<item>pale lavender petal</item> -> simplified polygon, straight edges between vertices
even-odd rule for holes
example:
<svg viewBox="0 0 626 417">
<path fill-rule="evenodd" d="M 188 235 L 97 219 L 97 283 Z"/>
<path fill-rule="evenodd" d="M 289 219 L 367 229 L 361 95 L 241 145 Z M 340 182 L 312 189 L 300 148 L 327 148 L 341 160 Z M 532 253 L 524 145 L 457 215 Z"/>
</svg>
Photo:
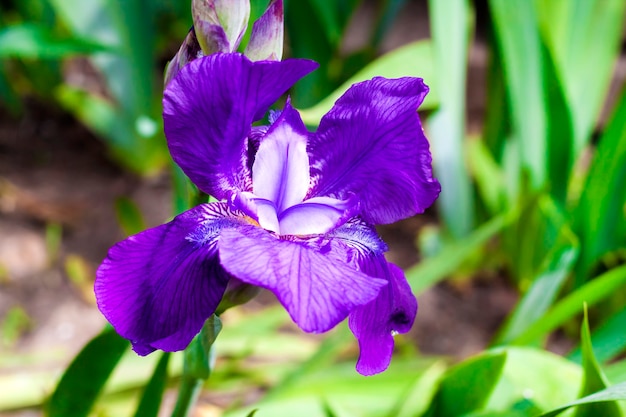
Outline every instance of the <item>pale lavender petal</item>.
<svg viewBox="0 0 626 417">
<path fill-rule="evenodd" d="M 358 203 L 355 198 L 348 200 L 339 200 L 328 197 L 315 197 L 291 207 L 281 213 L 278 218 L 281 235 L 304 235 L 323 234 L 339 226 L 352 216 L 358 208 Z"/>
<path fill-rule="evenodd" d="M 206 55 L 212 54 L 218 52 L 234 52 L 237 48 L 247 27 L 250 11 L 250 4 L 249 0 L 192 0 L 191 8 L 194 25 L 201 46 Z"/>
<path fill-rule="evenodd" d="M 220 199 L 228 199 L 234 190 L 251 191 L 251 179 L 247 159 L 247 138 L 251 131 L 252 122 L 261 118 L 275 101 L 300 78 L 317 67 L 316 62 L 305 60 L 287 60 L 279 62 L 262 61 L 253 63 L 241 54 L 216 54 L 197 59 L 185 66 L 168 85 L 164 93 L 163 106 L 164 129 L 173 159 L 201 190 Z"/>
<path fill-rule="evenodd" d="M 205 21 L 198 21 L 194 23 L 194 31 L 198 40 L 199 44 L 204 55 L 209 55 L 221 52 L 231 52 L 231 46 L 226 33 L 222 27 Z"/>
<path fill-rule="evenodd" d="M 413 324 L 417 310 L 417 301 L 411 290 L 401 269 L 385 260 L 383 256 L 377 256 L 368 261 L 362 261 L 363 271 L 375 277 L 387 279 L 390 284 L 382 288 L 377 298 L 368 304 L 357 308 L 350 313 L 349 326 L 359 343 L 360 353 L 356 368 L 358 372 L 364 375 L 371 375 L 382 372 L 388 367 L 392 356 L 394 346 L 393 333 L 405 333 L 409 331 Z"/>
<path fill-rule="evenodd" d="M 280 227 L 279 222 L 277 216 L 276 208 L 273 202 L 265 199 L 255 198 L 254 202 L 256 209 L 257 220 L 260 226 L 265 229 L 276 233 L 280 233 Z"/>
<path fill-rule="evenodd" d="M 283 111 L 261 140 L 252 169 L 253 187 L 253 193 L 260 198 L 266 199 L 274 203 L 278 214 L 289 207 L 302 202 L 309 188 L 309 160 L 306 149 L 307 145 L 307 131 L 296 110 L 295 111 L 288 101 Z"/>
<path fill-rule="evenodd" d="M 287 310 L 294 322 L 307 332 L 325 332 L 347 317 L 350 311 L 373 300 L 378 294 L 382 286 L 387 285 L 385 280 L 373 278 L 358 271 L 356 267 L 345 261 L 348 256 L 342 245 L 335 245 L 325 239 L 309 240 L 283 240 L 261 229 L 251 226 L 244 229 L 226 229 L 221 232 L 218 245 L 221 263 L 227 271 L 242 281 L 271 290 Z"/>
<path fill-rule="evenodd" d="M 272 0 L 264 14 L 254 23 L 249 42 L 245 49 L 244 54 L 254 61 L 263 60 L 281 60 L 283 52 L 284 21 L 283 0 Z"/>
<path fill-rule="evenodd" d="M 344 200 L 351 193 L 357 195 L 361 203 L 361 215 L 369 222 L 377 224 L 393 222 L 422 212 L 434 202 L 440 191 L 439 183 L 432 177 L 431 160 L 428 143 L 422 129 L 417 110 L 428 90 L 420 78 L 386 79 L 377 77 L 372 80 L 356 84 L 349 89 L 321 121 L 318 132 L 309 139 L 309 150 L 313 188 L 309 196 L 329 196 Z"/>
<path fill-rule="evenodd" d="M 112 247 L 96 274 L 95 291 L 98 307 L 120 335 L 130 340 L 138 354 L 146 355 L 155 349 L 175 351 L 184 349 L 201 328 L 204 322 L 215 310 L 221 299 L 230 276 L 220 265 L 217 250 L 218 232 L 225 227 L 239 227 L 240 221 L 221 203 L 201 205 L 181 214 L 168 223 L 130 237 Z"/>
</svg>

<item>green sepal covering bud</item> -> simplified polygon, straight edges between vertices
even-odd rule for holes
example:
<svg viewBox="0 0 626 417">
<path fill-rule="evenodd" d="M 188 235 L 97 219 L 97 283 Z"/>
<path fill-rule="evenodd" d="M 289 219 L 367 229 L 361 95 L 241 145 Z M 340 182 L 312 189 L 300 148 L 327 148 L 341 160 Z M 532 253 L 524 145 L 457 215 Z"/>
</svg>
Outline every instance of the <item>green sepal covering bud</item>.
<svg viewBox="0 0 626 417">
<path fill-rule="evenodd" d="M 231 278 L 228 283 L 226 290 L 219 305 L 216 310 L 216 314 L 220 314 L 232 307 L 246 303 L 256 296 L 260 293 L 260 288 L 256 286 L 245 283 L 235 278 Z"/>
</svg>

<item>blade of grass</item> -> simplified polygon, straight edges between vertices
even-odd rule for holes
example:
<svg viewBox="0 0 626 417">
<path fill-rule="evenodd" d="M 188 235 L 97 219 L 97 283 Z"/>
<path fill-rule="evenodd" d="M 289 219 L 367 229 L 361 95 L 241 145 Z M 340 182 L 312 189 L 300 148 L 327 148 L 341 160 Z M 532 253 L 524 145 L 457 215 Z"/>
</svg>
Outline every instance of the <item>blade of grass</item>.
<svg viewBox="0 0 626 417">
<path fill-rule="evenodd" d="M 596 328 L 591 337 L 598 362 L 607 362 L 625 350 L 626 350 L 626 335 L 624 332 L 624 324 L 626 321 L 626 307 L 609 318 Z M 582 350 L 579 345 L 568 355 L 568 359 L 577 363 L 582 363 Z"/>
<path fill-rule="evenodd" d="M 58 384 L 47 405 L 47 417 L 86 417 L 92 407 L 102 388 L 124 353 L 129 347 L 128 341 L 119 336 L 113 329 L 107 326 L 105 330 L 86 345 L 66 370 Z"/>
<path fill-rule="evenodd" d="M 594 128 L 608 89 L 614 64 L 619 53 L 619 46 L 625 20 L 626 2 L 619 0 L 569 0 L 565 1 L 538 1 L 534 3 L 538 13 L 540 29 L 556 65 L 558 74 L 565 88 L 568 104 L 572 110 L 574 133 L 574 154 L 578 154 L 588 142 Z"/>
<path fill-rule="evenodd" d="M 465 236 L 473 229 L 474 216 L 473 190 L 464 159 L 465 117 L 465 105 L 466 73 L 470 36 L 473 24 L 473 17 L 467 0 L 430 0 L 429 5 L 431 29 L 436 71 L 435 76 L 440 102 L 439 109 L 427 120 L 433 151 L 433 163 L 436 174 L 442 186 L 442 190 L 438 200 L 438 206 L 444 224 L 453 237 L 458 238 Z"/>
<path fill-rule="evenodd" d="M 563 406 L 545 413 L 536 417 L 553 417 L 572 407 L 580 405 L 619 400 L 626 400 L 626 382 L 617 384 L 580 399 L 567 404 Z"/>
<path fill-rule="evenodd" d="M 161 403 L 164 390 L 166 386 L 167 378 L 167 372 L 170 356 L 170 352 L 163 352 L 152 376 L 145 387 L 134 417 L 157 417 Z"/>
<path fill-rule="evenodd" d="M 494 24 L 494 30 L 501 54 L 512 118 L 513 131 L 522 165 L 522 169 L 527 170 L 531 185 L 536 189 L 544 185 L 547 178 L 547 166 L 546 162 L 547 148 L 546 110 L 544 100 L 541 49 L 540 37 L 532 2 L 525 0 L 489 0 L 489 5 Z"/>
<path fill-rule="evenodd" d="M 584 282 L 594 263 L 604 254 L 623 245 L 625 241 L 626 222 L 624 218 L 624 204 L 626 200 L 626 85 L 622 90 L 620 99 L 615 109 L 610 122 L 601 138 L 593 159 L 578 206 L 573 214 L 575 229 L 581 240 L 581 260 L 577 266 L 576 283 L 579 285 Z"/>
<path fill-rule="evenodd" d="M 606 388 L 609 384 L 601 369 L 595 356 L 591 342 L 588 318 L 587 306 L 585 304 L 583 322 L 581 326 L 581 339 L 583 355 L 583 368 L 584 372 L 583 383 L 581 388 L 580 397 L 585 396 Z M 600 402 L 579 406 L 576 410 L 574 417 L 593 417 L 597 416 L 610 417 L 621 417 L 622 413 L 615 403 L 609 402 Z"/>
<path fill-rule="evenodd" d="M 494 345 L 507 344 L 521 334 L 530 326 L 540 320 L 552 304 L 569 273 L 572 269 L 577 258 L 578 247 L 565 246 L 556 249 L 547 256 L 548 263 L 545 269 L 536 279 L 510 315 L 494 341 Z"/>
<path fill-rule="evenodd" d="M 530 245 L 539 246 L 539 250 L 544 254 L 536 275 L 529 279 L 521 282 L 522 286 L 526 285 L 528 288 L 524 295 L 499 331 L 493 344 L 504 344 L 508 343 L 534 323 L 542 318 L 545 313 L 552 305 L 567 278 L 573 269 L 579 253 L 579 241 L 571 229 L 564 215 L 549 197 L 540 198 L 537 207 L 542 215 L 543 221 L 546 225 L 541 229 L 530 227 L 526 223 L 526 229 L 519 229 L 517 239 L 522 240 L 519 235 L 530 236 Z M 540 245 L 535 244 L 537 229 L 547 243 Z M 555 238 L 550 237 L 554 232 Z"/>
<path fill-rule="evenodd" d="M 626 264 L 607 272 L 595 278 L 584 285 L 564 298 L 556 304 L 544 315 L 542 319 L 536 322 L 511 342 L 515 344 L 527 344 L 532 343 L 543 338 L 550 332 L 554 330 L 576 315 L 580 313 L 585 302 L 590 306 L 592 306 L 601 301 L 626 284 Z"/>
</svg>

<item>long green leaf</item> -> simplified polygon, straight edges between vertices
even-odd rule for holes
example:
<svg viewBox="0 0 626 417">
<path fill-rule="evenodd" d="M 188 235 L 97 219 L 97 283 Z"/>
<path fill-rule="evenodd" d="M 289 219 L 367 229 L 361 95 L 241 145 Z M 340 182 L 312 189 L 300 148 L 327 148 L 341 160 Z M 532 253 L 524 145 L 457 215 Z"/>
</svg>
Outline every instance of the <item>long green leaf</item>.
<svg viewBox="0 0 626 417">
<path fill-rule="evenodd" d="M 593 344 L 596 357 L 601 363 L 607 362 L 625 350 L 626 350 L 626 336 L 624 333 L 624 324 L 626 321 L 626 307 L 610 317 L 600 325 L 596 327 L 591 337 Z M 582 351 L 580 345 L 568 355 L 569 359 L 578 363 L 582 363 Z"/>
<path fill-rule="evenodd" d="M 438 109 L 428 120 L 431 147 L 433 148 L 433 163 L 436 174 L 442 186 L 438 202 L 438 206 L 445 226 L 454 237 L 459 238 L 468 234 L 472 229 L 474 218 L 473 190 L 464 158 L 466 74 L 472 16 L 467 0 L 429 0 L 429 10 L 436 72 L 434 75 L 440 101 Z"/>
<path fill-rule="evenodd" d="M 544 314 L 550 307 L 557 295 L 572 268 L 577 257 L 577 248 L 571 247 L 565 247 L 553 252 L 549 262 L 546 268 L 537 278 L 521 300 L 517 305 L 500 332 L 494 343 L 497 344 L 506 344 L 522 333 L 530 326 L 542 318 Z"/>
<path fill-rule="evenodd" d="M 583 302 L 590 306 L 594 305 L 607 297 L 626 284 L 626 265 L 624 265 L 602 274 L 570 294 L 555 305 L 545 314 L 543 318 L 535 323 L 511 342 L 517 344 L 527 344 L 538 340 L 544 337 L 550 332 L 554 330 L 582 311 Z"/>
<path fill-rule="evenodd" d="M 122 338 L 111 328 L 107 328 L 84 347 L 67 369 L 58 384 L 47 405 L 47 416 L 52 417 L 87 417 L 102 388 L 129 345 L 128 341 Z"/>
<path fill-rule="evenodd" d="M 588 174 L 586 183 L 577 208 L 574 213 L 574 219 L 575 229 L 581 238 L 581 261 L 577 268 L 577 284 L 584 282 L 593 264 L 598 261 L 599 257 L 610 251 L 621 247 L 625 242 L 626 222 L 624 215 L 623 207 L 626 200 L 626 88 L 623 88 L 619 102 L 605 131 L 601 138 Z"/>
<path fill-rule="evenodd" d="M 572 407 L 585 404 L 590 404 L 611 401 L 621 400 L 626 401 L 626 382 L 617 384 L 610 387 L 587 396 L 545 413 L 536 417 L 553 417 Z"/>
<path fill-rule="evenodd" d="M 438 101 L 436 94 L 436 87 L 433 87 L 435 70 L 433 66 L 431 43 L 427 41 L 419 41 L 406 45 L 384 55 L 372 62 L 344 83 L 331 94 L 314 106 L 300 111 L 304 123 L 315 127 L 319 122 L 322 116 L 328 112 L 336 101 L 352 84 L 370 79 L 376 76 L 382 76 L 388 78 L 396 78 L 406 76 L 414 76 L 423 78 L 431 87 L 431 91 L 419 109 L 425 110 L 434 108 Z"/>
<path fill-rule="evenodd" d="M 587 310 L 585 305 L 584 312 L 584 318 L 581 327 L 581 335 L 583 355 L 583 363 L 584 377 L 580 395 L 581 396 L 589 395 L 597 391 L 604 389 L 608 386 L 608 382 L 601 369 L 596 359 L 591 342 Z M 622 413 L 615 403 L 610 403 L 600 402 L 577 407 L 574 417 L 594 417 L 598 416 L 609 417 L 621 417 Z"/>
<path fill-rule="evenodd" d="M 503 60 L 504 71 L 513 123 L 513 133 L 521 159 L 522 167 L 530 177 L 531 185 L 537 188 L 543 186 L 547 178 L 547 145 L 546 112 L 544 100 L 541 47 L 540 38 L 533 3 L 527 0 L 489 0 L 489 4 L 494 23 L 495 32 Z"/>
<path fill-rule="evenodd" d="M 79 54 L 90 54 L 95 52 L 99 52 L 109 49 L 98 43 L 75 38 L 60 38 L 54 34 L 50 28 L 45 26 L 33 23 L 25 23 L 23 24 L 8 26 L 0 29 L 0 58 L 23 58 L 56 59 Z"/>
<path fill-rule="evenodd" d="M 540 27 L 547 46 L 555 62 L 558 74 L 565 88 L 568 104 L 572 111 L 575 137 L 575 153 L 577 156 L 589 140 L 606 96 L 613 70 L 613 66 L 619 53 L 619 46 L 624 27 L 626 2 L 619 0 L 552 0 L 552 1 L 534 1 L 538 14 Z"/>
<path fill-rule="evenodd" d="M 430 417 L 461 416 L 481 409 L 490 397 L 492 391 L 497 384 L 506 360 L 506 351 L 486 353 L 461 363 L 449 369 L 441 381 L 438 392 L 429 409 L 424 415 Z"/>
<path fill-rule="evenodd" d="M 170 352 L 163 352 L 151 378 L 145 388 L 136 411 L 133 417 L 157 417 L 161 403 L 164 390 L 166 386 L 167 378 L 167 372 L 170 356 Z"/>
<path fill-rule="evenodd" d="M 553 242 L 553 246 L 546 254 L 541 268 L 536 278 L 531 281 L 530 287 L 516 306 L 499 332 L 493 343 L 497 344 L 506 344 L 514 339 L 539 320 L 542 320 L 544 314 L 552 305 L 567 278 L 572 271 L 578 257 L 579 249 L 578 240 L 558 211 L 548 211 L 548 216 L 550 220 L 559 231 L 559 235 Z"/>
</svg>

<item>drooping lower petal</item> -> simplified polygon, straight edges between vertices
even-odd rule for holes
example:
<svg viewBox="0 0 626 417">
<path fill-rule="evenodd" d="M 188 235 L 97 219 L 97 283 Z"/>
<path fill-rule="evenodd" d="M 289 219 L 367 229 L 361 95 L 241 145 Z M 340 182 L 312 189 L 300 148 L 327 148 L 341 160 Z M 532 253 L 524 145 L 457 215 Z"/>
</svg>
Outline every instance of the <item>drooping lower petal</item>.
<svg viewBox="0 0 626 417">
<path fill-rule="evenodd" d="M 358 372 L 364 375 L 373 375 L 384 371 L 389 366 L 394 346 L 393 333 L 405 333 L 409 331 L 413 324 L 417 310 L 417 301 L 411 290 L 401 269 L 385 260 L 381 255 L 370 260 L 362 260 L 363 270 L 373 276 L 387 279 L 390 284 L 382 288 L 377 298 L 368 304 L 357 308 L 350 314 L 349 325 L 359 343 L 360 353 L 356 368 Z"/>
<path fill-rule="evenodd" d="M 415 78 L 388 79 L 378 78 L 353 85 L 336 103 L 329 113 L 322 118 L 318 131 L 308 140 L 313 188 L 308 196 L 331 196 L 344 200 L 351 193 L 357 195 L 361 203 L 361 214 L 366 221 L 376 224 L 390 223 L 422 212 L 433 203 L 440 191 L 439 183 L 432 177 L 431 160 L 428 144 L 423 132 L 417 111 L 428 90 L 421 79 Z"/>
<path fill-rule="evenodd" d="M 220 265 L 217 252 L 217 240 L 220 230 L 226 227 L 237 227 L 241 222 L 221 203 L 201 205 L 178 216 L 168 223 L 130 237 L 112 247 L 96 274 L 95 291 L 98 307 L 120 335 L 130 340 L 138 354 L 145 355 L 156 349 L 175 351 L 184 349 L 201 328 L 205 320 L 214 312 L 222 297 L 230 276 Z"/>
<path fill-rule="evenodd" d="M 348 257 L 343 246 L 334 244 L 326 239 L 302 240 L 284 240 L 259 228 L 251 226 L 244 229 L 227 229 L 222 231 L 218 245 L 221 263 L 227 271 L 242 281 L 271 290 L 288 311 L 294 322 L 307 332 L 325 332 L 347 317 L 352 310 L 373 300 L 387 281 L 368 276 L 346 261 Z"/>
<path fill-rule="evenodd" d="M 164 91 L 163 107 L 164 129 L 170 151 L 174 160 L 201 190 L 220 199 L 228 199 L 234 190 L 251 191 L 250 172 L 247 163 L 247 141 L 252 122 L 263 117 L 269 107 L 299 79 L 317 67 L 316 63 L 308 60 L 292 59 L 278 62 L 272 61 L 252 62 L 241 54 L 215 54 L 197 59 L 182 68 Z"/>
</svg>

